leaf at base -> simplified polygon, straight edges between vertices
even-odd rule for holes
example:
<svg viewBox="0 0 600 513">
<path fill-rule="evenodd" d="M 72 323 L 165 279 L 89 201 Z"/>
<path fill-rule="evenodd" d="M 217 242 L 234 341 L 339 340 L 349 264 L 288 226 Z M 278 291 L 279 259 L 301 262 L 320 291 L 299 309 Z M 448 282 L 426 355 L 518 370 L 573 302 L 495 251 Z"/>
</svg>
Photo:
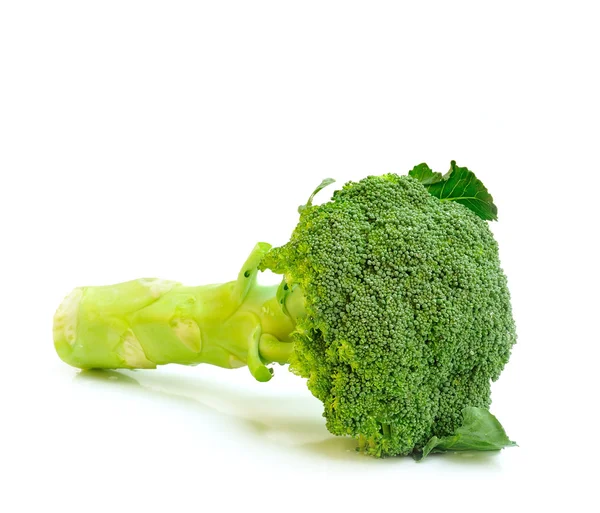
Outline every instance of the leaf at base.
<svg viewBox="0 0 600 513">
<path fill-rule="evenodd" d="M 463 451 L 493 451 L 516 445 L 516 443 L 510 440 L 500 422 L 487 409 L 475 407 L 468 407 L 463 410 L 463 421 L 461 426 L 457 428 L 454 434 L 440 438 L 433 436 L 423 448 L 422 452 L 416 455 L 416 460 L 421 460 L 431 453 Z"/>
</svg>

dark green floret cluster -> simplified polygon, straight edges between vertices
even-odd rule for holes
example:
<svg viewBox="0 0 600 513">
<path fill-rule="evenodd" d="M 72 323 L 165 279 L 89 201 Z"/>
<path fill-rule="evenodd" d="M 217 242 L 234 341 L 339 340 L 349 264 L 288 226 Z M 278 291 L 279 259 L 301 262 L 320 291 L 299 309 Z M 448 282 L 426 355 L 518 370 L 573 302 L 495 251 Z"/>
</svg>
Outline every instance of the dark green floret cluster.
<svg viewBox="0 0 600 513">
<path fill-rule="evenodd" d="M 451 436 L 461 425 L 467 413 L 490 406 L 490 383 L 499 377 L 516 339 L 507 282 L 499 261 L 497 244 L 483 216 L 457 201 L 445 201 L 444 183 L 440 181 L 438 198 L 426 185 L 435 181 L 390 174 L 348 183 L 323 205 L 302 207 L 298 224 L 288 244 L 270 251 L 260 266 L 285 275 L 281 300 L 292 311 L 294 299 L 303 293 L 303 311 L 293 314 L 296 325 L 293 335 L 295 346 L 289 363 L 293 372 L 308 379 L 309 390 L 322 401 L 328 428 L 333 434 L 355 436 L 362 451 L 379 457 L 422 452 L 430 440 Z"/>
</svg>

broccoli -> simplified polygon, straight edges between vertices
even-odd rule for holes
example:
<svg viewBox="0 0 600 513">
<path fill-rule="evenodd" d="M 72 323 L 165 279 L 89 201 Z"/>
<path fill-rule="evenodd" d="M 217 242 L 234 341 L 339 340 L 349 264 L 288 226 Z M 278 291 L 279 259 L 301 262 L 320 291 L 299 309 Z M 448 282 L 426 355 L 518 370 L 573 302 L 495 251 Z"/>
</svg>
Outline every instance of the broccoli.
<svg viewBox="0 0 600 513">
<path fill-rule="evenodd" d="M 448 174 L 435 173 L 424 163 L 412 169 L 407 176 L 388 174 L 347 183 L 322 205 L 311 205 L 315 194 L 333 181 L 325 180 L 299 209 L 300 219 L 288 243 L 278 249 L 259 242 L 245 263 L 235 282 L 189 288 L 172 281 L 142 279 L 105 287 L 76 288 L 59 307 L 54 319 L 55 350 L 64 361 L 79 368 L 150 368 L 169 363 L 189 364 L 208 363 L 227 368 L 246 366 L 259 382 L 272 378 L 272 363 L 289 364 L 290 371 L 306 379 L 308 388 L 323 404 L 327 428 L 335 435 L 355 437 L 359 451 L 378 457 L 411 454 L 418 460 L 433 452 L 465 450 L 496 450 L 513 444 L 490 411 L 490 382 L 497 380 L 510 355 L 516 336 L 507 281 L 499 262 L 498 247 L 486 221 L 496 219 L 497 210 L 489 193 L 472 172 L 452 162 Z M 284 276 L 280 286 L 264 286 L 257 283 L 257 272 L 267 269 Z"/>
</svg>

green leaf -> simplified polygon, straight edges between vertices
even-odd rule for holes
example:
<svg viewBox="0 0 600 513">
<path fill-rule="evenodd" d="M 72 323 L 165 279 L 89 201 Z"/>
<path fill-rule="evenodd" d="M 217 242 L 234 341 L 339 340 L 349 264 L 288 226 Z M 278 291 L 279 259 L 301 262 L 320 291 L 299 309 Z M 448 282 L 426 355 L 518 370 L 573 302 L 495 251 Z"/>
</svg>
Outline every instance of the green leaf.
<svg viewBox="0 0 600 513">
<path fill-rule="evenodd" d="M 420 181 L 424 185 L 428 185 L 439 182 L 443 179 L 442 174 L 438 172 L 433 172 L 426 163 L 421 163 L 413 168 L 408 174 L 412 177 Z"/>
<path fill-rule="evenodd" d="M 439 173 L 433 171 L 425 164 L 418 165 L 409 172 L 409 176 L 418 179 L 428 190 L 434 196 L 443 201 L 455 201 L 462 204 L 474 212 L 484 220 L 497 220 L 497 208 L 493 202 L 493 198 L 481 181 L 476 177 L 474 173 L 465 167 L 459 167 L 452 160 L 450 170 L 443 176 Z"/>
<path fill-rule="evenodd" d="M 325 178 L 320 184 L 313 192 L 309 198 L 306 204 L 298 207 L 298 211 L 300 214 L 303 210 L 312 205 L 312 202 L 316 194 L 329 185 L 335 182 L 335 179 L 329 178 Z"/>
<path fill-rule="evenodd" d="M 463 411 L 463 422 L 453 435 L 440 438 L 435 436 L 430 439 L 421 452 L 415 455 L 415 459 L 421 460 L 431 453 L 466 451 L 472 450 L 477 451 L 489 451 L 500 450 L 505 447 L 515 446 L 517 444 L 510 440 L 499 421 L 487 409 L 475 407 L 466 407 Z"/>
</svg>

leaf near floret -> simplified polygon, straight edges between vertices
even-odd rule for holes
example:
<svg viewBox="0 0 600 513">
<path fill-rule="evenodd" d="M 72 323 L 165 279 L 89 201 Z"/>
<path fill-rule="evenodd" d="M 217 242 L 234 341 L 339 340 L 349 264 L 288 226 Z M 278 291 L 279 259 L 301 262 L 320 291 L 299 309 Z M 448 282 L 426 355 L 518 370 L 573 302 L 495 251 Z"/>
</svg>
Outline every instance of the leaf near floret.
<svg viewBox="0 0 600 513">
<path fill-rule="evenodd" d="M 443 201 L 455 201 L 465 206 L 474 212 L 481 218 L 485 220 L 497 220 L 497 207 L 493 202 L 493 198 L 481 181 L 467 167 L 458 167 L 455 161 L 451 161 L 450 170 L 444 175 L 438 172 L 434 172 L 424 163 L 417 165 L 409 172 L 409 176 L 418 180 L 425 186 L 429 193 Z"/>
</svg>

